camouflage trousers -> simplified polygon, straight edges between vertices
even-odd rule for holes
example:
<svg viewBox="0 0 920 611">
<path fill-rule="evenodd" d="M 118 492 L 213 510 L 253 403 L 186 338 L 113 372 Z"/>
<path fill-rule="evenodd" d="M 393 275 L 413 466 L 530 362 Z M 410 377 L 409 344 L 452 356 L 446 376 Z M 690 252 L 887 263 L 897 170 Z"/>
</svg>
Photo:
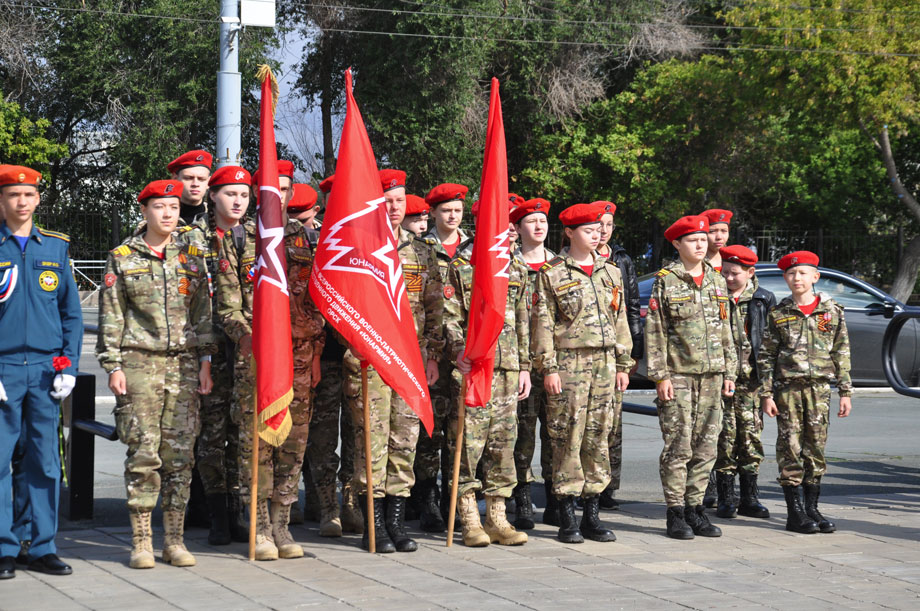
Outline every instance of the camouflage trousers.
<svg viewBox="0 0 920 611">
<path fill-rule="evenodd" d="M 608 439 L 611 479 L 606 489 L 615 491 L 619 489 L 620 485 L 622 461 L 622 418 L 623 392 L 615 389 L 614 396 L 611 431 Z"/>
<path fill-rule="evenodd" d="M 517 481 L 514 457 L 514 451 L 517 434 L 517 399 L 520 371 L 494 370 L 492 379 L 491 398 L 485 407 L 465 407 L 463 444 L 459 476 L 458 497 L 471 490 L 476 491 L 482 490 L 485 495 L 509 498 Z M 459 404 L 457 409 L 451 414 L 449 431 L 450 445 L 455 447 Z M 477 476 L 477 466 L 481 466 L 482 482 Z"/>
<path fill-rule="evenodd" d="M 321 379 L 314 392 L 314 409 L 311 422 L 306 454 L 314 485 L 318 488 L 335 486 L 337 471 L 339 481 L 344 484 L 352 480 L 354 472 L 354 444 L 355 440 L 350 411 L 345 403 L 343 391 L 343 368 L 341 362 L 321 361 Z M 341 458 L 335 453 L 341 439 Z"/>
<path fill-rule="evenodd" d="M 239 451 L 239 432 L 237 426 L 231 419 L 231 409 L 233 394 L 233 356 L 235 349 L 233 343 L 221 332 L 217 353 L 212 356 L 211 373 L 214 387 L 210 394 L 202 398 L 201 409 L 201 431 L 197 442 L 196 459 L 198 472 L 207 495 L 239 491 L 238 455 Z"/>
<path fill-rule="evenodd" d="M 556 351 L 563 391 L 558 395 L 550 395 L 547 404 L 547 422 L 552 445 L 553 469 L 553 492 L 558 496 L 593 496 L 602 492 L 610 481 L 608 441 L 612 417 L 616 370 L 613 350 L 586 348 L 582 349 Z"/>
<path fill-rule="evenodd" d="M 460 376 L 456 374 L 455 366 L 448 360 L 444 360 L 439 365 L 439 379 L 430 389 L 434 421 L 433 431 L 431 437 L 424 430 L 420 433 L 416 452 L 415 469 L 415 478 L 419 481 L 436 479 L 440 470 L 443 477 L 450 477 L 452 456 L 447 443 L 448 438 L 447 431 L 451 414 L 456 408 L 457 398 L 460 394 Z"/>
<path fill-rule="evenodd" d="M 667 506 L 700 505 L 716 458 L 718 437 L 721 430 L 722 409 L 721 392 L 723 381 L 723 374 L 672 374 L 670 378 L 674 389 L 674 398 L 666 402 L 656 401 L 664 444 L 659 463 L 660 476 Z"/>
<path fill-rule="evenodd" d="M 829 424 L 830 388 L 826 381 L 806 380 L 776 385 L 773 391 L 778 410 L 777 422 L 778 434 L 776 445 L 777 461 L 780 475 L 777 481 L 784 486 L 797 486 L 803 484 L 817 484 L 826 471 L 825 450 Z"/>
<path fill-rule="evenodd" d="M 132 512 L 152 512 L 161 493 L 163 511 L 185 511 L 194 463 L 194 444 L 200 428 L 199 411 L 198 379 L 199 363 L 194 353 L 171 354 L 143 351 L 125 350 L 123 354 L 123 369 L 126 379 L 127 395 L 116 396 L 115 419 L 119 441 L 127 445 L 127 456 L 125 462 L 125 478 L 128 508 Z"/>
<path fill-rule="evenodd" d="M 367 367 L 371 444 L 372 486 L 374 498 L 382 498 L 388 496 L 408 497 L 415 480 L 413 467 L 419 435 L 420 422 L 417 416 L 399 395 L 383 382 L 379 375 L 372 367 Z M 346 363 L 345 396 L 351 411 L 354 431 L 354 478 L 355 488 L 360 494 L 367 491 L 364 436 L 365 425 L 364 418 L 361 370 L 357 360 L 347 354 Z"/>
<path fill-rule="evenodd" d="M 722 398 L 723 405 L 722 426 L 718 442 L 718 455 L 714 467 L 716 471 L 729 474 L 742 473 L 757 474 L 764 457 L 761 435 L 764 426 L 760 407 L 759 386 L 755 381 L 738 382 L 733 398 Z"/>
<path fill-rule="evenodd" d="M 552 461 L 551 444 L 547 427 L 546 414 L 547 394 L 544 388 L 544 377 L 536 371 L 531 371 L 532 389 L 528 398 L 523 401 L 518 402 L 517 410 L 518 422 L 518 433 L 514 451 L 515 463 L 518 483 L 529 483 L 535 481 L 532 464 L 535 451 L 538 421 L 540 425 L 539 433 L 541 444 L 540 458 L 541 470 L 541 475 L 544 481 L 552 481 Z"/>
<path fill-rule="evenodd" d="M 257 499 L 288 505 L 292 504 L 298 500 L 300 477 L 308 438 L 312 405 L 312 362 L 313 342 L 295 342 L 293 348 L 294 375 L 293 380 L 294 397 L 288 408 L 292 421 L 292 428 L 284 442 L 275 448 L 260 438 L 258 446 L 258 482 Z M 240 492 L 243 499 L 248 503 L 251 486 L 251 466 L 253 443 L 253 399 L 254 379 L 251 359 L 237 358 L 235 367 L 236 381 L 234 388 L 234 421 L 239 428 L 239 450 Z"/>
</svg>

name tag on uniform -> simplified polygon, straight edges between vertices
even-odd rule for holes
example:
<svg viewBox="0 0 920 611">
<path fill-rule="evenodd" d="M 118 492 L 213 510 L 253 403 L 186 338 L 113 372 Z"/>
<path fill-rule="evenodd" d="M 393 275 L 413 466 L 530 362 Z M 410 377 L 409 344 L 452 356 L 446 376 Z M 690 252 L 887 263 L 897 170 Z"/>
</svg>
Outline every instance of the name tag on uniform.
<svg viewBox="0 0 920 611">
<path fill-rule="evenodd" d="M 672 303 L 679 303 L 691 301 L 693 298 L 692 294 L 683 296 L 669 297 L 669 301 Z"/>
<path fill-rule="evenodd" d="M 775 323 L 776 325 L 788 323 L 795 321 L 799 317 L 795 316 L 788 316 L 776 320 Z"/>
<path fill-rule="evenodd" d="M 580 282 L 576 280 L 556 287 L 553 287 L 556 294 L 563 294 L 573 288 L 579 285 Z"/>
<path fill-rule="evenodd" d="M 62 267 L 61 262 L 42 260 L 37 260 L 33 263 L 36 268 L 49 269 L 61 269 Z"/>
<path fill-rule="evenodd" d="M 198 273 L 194 271 L 180 267 L 175 271 L 180 275 L 192 277 L 198 277 Z"/>
<path fill-rule="evenodd" d="M 144 267 L 128 269 L 123 270 L 123 275 L 128 276 L 132 276 L 150 273 L 151 269 L 148 265 L 148 267 Z"/>
</svg>

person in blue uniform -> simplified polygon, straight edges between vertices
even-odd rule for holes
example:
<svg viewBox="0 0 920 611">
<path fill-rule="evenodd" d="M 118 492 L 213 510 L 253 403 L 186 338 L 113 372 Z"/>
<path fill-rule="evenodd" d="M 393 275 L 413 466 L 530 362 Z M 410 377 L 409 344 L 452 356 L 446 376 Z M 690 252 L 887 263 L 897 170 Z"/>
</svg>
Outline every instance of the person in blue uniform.
<svg viewBox="0 0 920 611">
<path fill-rule="evenodd" d="M 3 166 L 0 170 L 0 203 L 5 219 L 0 226 L 0 330 L 0 434 L 0 580 L 15 577 L 15 557 L 20 551 L 20 538 L 13 531 L 13 511 L 11 463 L 17 442 L 25 444 L 20 466 L 31 505 L 31 544 L 28 555 L 28 569 L 56 575 L 68 575 L 73 569 L 58 558 L 55 545 L 61 469 L 58 441 L 59 403 L 73 391 L 82 341 L 83 327 L 79 298 L 68 255 L 69 239 L 66 235 L 34 227 L 32 216 L 40 200 L 38 185 L 42 174 L 27 167 Z"/>
</svg>

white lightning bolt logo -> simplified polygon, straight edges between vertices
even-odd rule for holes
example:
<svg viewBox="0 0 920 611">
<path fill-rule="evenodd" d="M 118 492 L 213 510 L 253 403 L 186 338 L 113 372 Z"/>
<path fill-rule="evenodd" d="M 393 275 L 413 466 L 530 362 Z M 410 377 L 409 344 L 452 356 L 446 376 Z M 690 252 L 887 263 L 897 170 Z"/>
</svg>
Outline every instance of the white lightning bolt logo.
<svg viewBox="0 0 920 611">
<path fill-rule="evenodd" d="M 325 240 L 329 250 L 335 253 L 323 266 L 322 270 L 335 270 L 352 273 L 366 274 L 385 287 L 393 309 L 397 317 L 401 321 L 401 311 L 400 306 L 402 295 L 405 289 L 400 259 L 396 256 L 396 246 L 392 235 L 387 235 L 385 244 L 371 253 L 372 257 L 383 263 L 387 271 L 386 278 L 382 278 L 366 267 L 358 265 L 336 265 L 337 262 L 354 249 L 355 247 L 341 244 L 342 240 L 335 236 L 346 224 L 358 218 L 375 212 L 386 200 L 382 197 L 365 203 L 365 208 L 357 211 L 341 219 L 332 226 Z"/>
<path fill-rule="evenodd" d="M 258 279 L 258 285 L 266 281 L 278 287 L 284 295 L 288 295 L 287 277 L 281 273 L 282 264 L 278 257 L 278 250 L 280 245 L 283 241 L 283 227 L 278 227 L 267 229 L 263 226 L 261 218 L 259 216 L 258 225 L 259 235 L 264 239 L 269 237 L 270 240 L 267 246 L 263 249 L 253 270 Z M 264 258 L 267 254 L 274 270 L 277 270 L 277 279 L 272 277 L 268 274 L 257 273 L 261 268 L 266 267 Z M 262 186 L 262 190 L 270 189 L 277 193 L 277 191 L 268 187 Z"/>
<path fill-rule="evenodd" d="M 506 230 L 494 237 L 496 241 L 489 249 L 489 252 L 497 252 L 496 259 L 506 259 L 507 261 L 503 269 L 495 274 L 495 277 L 509 278 L 508 270 L 510 266 L 511 258 L 509 252 L 509 232 L 507 228 Z"/>
</svg>

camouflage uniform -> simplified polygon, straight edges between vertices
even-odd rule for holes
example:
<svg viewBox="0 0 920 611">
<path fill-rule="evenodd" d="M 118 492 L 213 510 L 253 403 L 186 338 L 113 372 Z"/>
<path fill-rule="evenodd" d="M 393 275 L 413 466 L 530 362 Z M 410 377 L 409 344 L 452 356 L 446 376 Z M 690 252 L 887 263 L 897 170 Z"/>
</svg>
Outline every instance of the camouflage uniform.
<svg viewBox="0 0 920 611">
<path fill-rule="evenodd" d="M 308 440 L 306 454 L 314 485 L 318 489 L 335 485 L 337 471 L 339 481 L 344 485 L 352 480 L 354 472 L 354 432 L 351 421 L 351 415 L 344 401 L 343 386 L 343 363 L 344 351 L 339 343 L 327 335 L 326 344 L 321 356 L 321 380 L 315 389 L 313 412 L 310 434 Z M 335 453 L 341 439 L 341 458 Z"/>
<path fill-rule="evenodd" d="M 658 271 L 651 294 L 646 321 L 646 342 L 649 379 L 656 381 L 671 379 L 675 397 L 666 403 L 656 399 L 664 445 L 660 460 L 660 475 L 667 507 L 700 506 L 716 456 L 718 436 L 721 429 L 721 391 L 724 379 L 735 380 L 737 357 L 728 320 L 730 299 L 724 279 L 705 261 L 702 286 L 698 287 L 679 259 Z"/>
<path fill-rule="evenodd" d="M 385 384 L 373 367 L 368 367 L 368 398 L 370 405 L 371 455 L 374 498 L 382 498 L 386 496 L 408 497 L 415 478 L 413 467 L 419 435 L 419 419 L 402 398 Z M 440 360 L 444 350 L 442 285 L 433 253 L 428 246 L 400 227 L 396 236 L 408 299 L 413 315 L 423 363 L 431 359 Z M 367 490 L 364 450 L 364 421 L 360 362 L 348 350 L 344 361 L 346 376 L 345 395 L 351 410 L 354 427 L 355 451 L 354 482 L 359 493 Z"/>
<path fill-rule="evenodd" d="M 544 389 L 543 376 L 536 371 L 531 371 L 532 391 L 525 400 L 518 402 L 517 412 L 518 420 L 518 433 L 514 451 L 517 479 L 518 483 L 529 483 L 535 480 L 531 466 L 535 451 L 538 419 L 540 423 L 541 455 L 541 477 L 547 481 L 552 481 L 552 469 L 551 444 L 547 429 L 546 414 L 547 394 Z M 536 287 L 537 271 L 532 269 L 521 259 L 527 273 L 527 287 L 532 297 Z M 547 261 L 556 256 L 549 249 L 545 249 Z"/>
<path fill-rule="evenodd" d="M 547 417 L 553 457 L 553 493 L 559 497 L 576 496 L 592 497 L 601 493 L 610 481 L 608 443 L 612 414 L 616 372 L 629 372 L 634 362 L 630 355 L 632 346 L 622 293 L 622 279 L 617 267 L 602 257 L 595 257 L 593 270 L 590 276 L 566 253 L 556 257 L 542 267 L 538 276 L 535 302 L 532 314 L 531 349 L 534 367 L 544 375 L 560 373 L 563 392 L 548 398 Z"/>
<path fill-rule="evenodd" d="M 121 367 L 126 377 L 127 395 L 116 396 L 115 419 L 119 439 L 128 446 L 125 473 L 129 509 L 136 513 L 152 512 L 161 491 L 163 511 L 185 512 L 194 460 L 193 446 L 199 430 L 198 385 L 199 358 L 215 351 L 205 254 L 196 247 L 172 242 L 165 247 L 162 261 L 139 236 L 134 236 L 109 253 L 100 300 L 100 326 L 95 354 L 108 374 Z"/>
<path fill-rule="evenodd" d="M 785 298 L 768 314 L 766 330 L 758 362 L 761 378 L 761 397 L 775 396 L 778 412 L 777 460 L 780 473 L 779 482 L 784 486 L 797 486 L 803 484 L 818 484 L 826 469 L 824 454 L 827 436 L 831 381 L 835 379 L 840 397 L 852 395 L 850 375 L 850 349 L 843 308 L 827 295 L 822 293 L 818 304 L 811 315 L 805 316 L 791 298 Z"/>
<path fill-rule="evenodd" d="M 213 322 L 217 349 L 212 359 L 211 373 L 214 386 L 212 392 L 202 399 L 201 413 L 201 430 L 196 446 L 197 468 L 206 494 L 239 493 L 238 455 L 239 451 L 239 430 L 230 418 L 233 383 L 234 346 L 223 330 L 218 317 L 217 291 L 213 291 L 212 304 Z M 222 252 L 223 244 L 216 230 L 210 229 L 206 235 L 208 272 L 212 279 L 217 278 L 219 261 L 225 258 Z M 183 238 L 190 241 L 198 239 L 194 232 L 183 232 Z"/>
<path fill-rule="evenodd" d="M 517 480 L 514 459 L 514 450 L 517 434 L 517 401 L 520 372 L 529 370 L 529 309 L 531 298 L 526 267 L 515 258 L 511 261 L 504 324 L 496 346 L 491 398 L 487 406 L 466 407 L 458 493 L 458 497 L 471 490 L 482 490 L 486 496 L 510 497 Z M 473 283 L 473 266 L 466 260 L 459 256 L 450 264 L 449 279 L 455 293 L 445 301 L 445 328 L 450 358 L 454 362 L 464 350 Z M 449 433 L 452 445 L 456 443 L 457 411 L 452 409 Z M 484 483 L 477 478 L 476 471 L 481 458 Z M 464 401 L 463 393 L 456 400 Z"/>
<path fill-rule="evenodd" d="M 759 381 L 756 377 L 751 361 L 753 348 L 746 327 L 749 306 L 757 287 L 756 276 L 743 290 L 737 301 L 730 299 L 730 318 L 732 335 L 738 354 L 738 374 L 735 393 L 732 397 L 723 397 L 723 411 L 722 428 L 718 443 L 718 456 L 714 467 L 716 471 L 731 474 L 744 471 L 756 475 L 764 457 L 761 436 L 763 421 L 759 397 Z"/>
<path fill-rule="evenodd" d="M 439 468 L 443 474 L 450 474 L 452 458 L 447 442 L 447 432 L 449 417 L 456 404 L 456 399 L 460 394 L 460 375 L 454 375 L 454 363 L 445 355 L 439 362 L 439 379 L 430 389 L 434 420 L 432 435 L 423 434 L 419 437 L 415 467 L 416 479 L 420 482 L 437 479 Z M 420 240 L 432 250 L 436 259 L 440 283 L 445 287 L 449 285 L 448 275 L 452 258 L 443 247 L 435 227 L 433 225 L 428 233 Z M 470 259 L 473 237 L 458 229 L 460 238 L 454 257 L 461 256 Z M 444 480 L 450 479 L 444 475 Z"/>
</svg>

